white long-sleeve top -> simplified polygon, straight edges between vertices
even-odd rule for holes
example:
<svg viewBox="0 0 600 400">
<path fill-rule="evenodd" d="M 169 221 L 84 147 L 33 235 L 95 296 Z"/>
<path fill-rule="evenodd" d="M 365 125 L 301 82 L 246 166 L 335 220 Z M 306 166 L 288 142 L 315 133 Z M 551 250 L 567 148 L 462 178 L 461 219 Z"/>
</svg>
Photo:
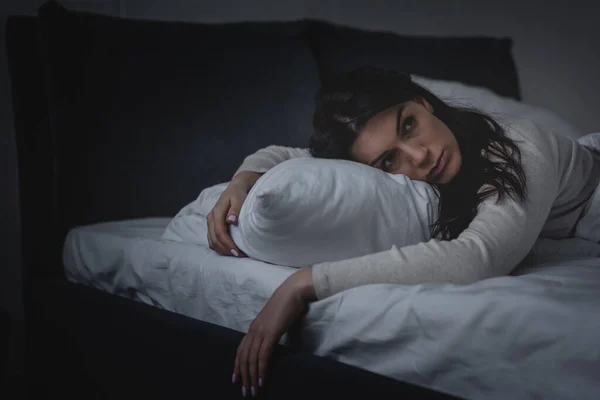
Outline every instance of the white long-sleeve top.
<svg viewBox="0 0 600 400">
<path fill-rule="evenodd" d="M 571 138 L 549 131 L 542 131 L 532 122 L 521 121 L 505 128 L 508 136 L 515 140 L 521 151 L 522 163 L 527 182 L 527 200 L 522 202 L 506 197 L 498 202 L 496 196 L 487 199 L 480 206 L 477 214 L 466 230 L 454 240 L 444 241 L 433 239 L 426 242 L 399 248 L 394 246 L 389 250 L 365 256 L 334 262 L 326 262 L 314 265 L 312 269 L 313 284 L 318 298 L 322 299 L 344 290 L 361 285 L 379 283 L 416 284 L 431 282 L 467 284 L 496 276 L 508 275 L 525 257 L 539 237 L 558 239 L 572 236 L 573 229 L 584 211 L 586 204 L 600 180 L 600 162 L 597 155 Z M 307 149 L 269 146 L 247 157 L 237 171 L 251 171 L 263 173 L 281 162 L 296 157 L 311 156 Z"/>
</svg>

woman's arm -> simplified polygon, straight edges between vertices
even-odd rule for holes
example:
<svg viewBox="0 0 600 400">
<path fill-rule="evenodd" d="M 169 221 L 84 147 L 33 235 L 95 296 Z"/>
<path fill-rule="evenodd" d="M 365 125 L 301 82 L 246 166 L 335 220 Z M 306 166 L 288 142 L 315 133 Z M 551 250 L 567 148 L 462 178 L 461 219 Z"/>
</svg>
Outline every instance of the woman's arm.
<svg viewBox="0 0 600 400">
<path fill-rule="evenodd" d="M 528 141 L 521 147 L 523 164 L 528 184 L 528 201 L 523 204 L 507 198 L 497 204 L 493 198 L 481 205 L 477 216 L 465 231 L 456 240 L 443 242 L 436 240 L 399 249 L 394 247 L 389 251 L 343 261 L 317 264 L 311 268 L 300 269 L 283 282 L 273 294 L 251 325 L 236 354 L 232 382 L 242 384 L 242 393 L 256 393 L 266 378 L 267 366 L 273 347 L 296 319 L 302 314 L 310 302 L 356 286 L 374 283 L 416 284 L 430 282 L 469 283 L 494 276 L 508 274 L 527 254 L 543 228 L 558 191 L 557 173 L 551 150 L 542 141 L 533 141 L 536 145 Z M 542 139 L 542 132 L 532 132 Z"/>
<path fill-rule="evenodd" d="M 239 173 L 243 171 L 249 171 L 257 173 L 264 173 L 279 164 L 289 159 L 301 157 L 310 157 L 309 149 L 288 147 L 273 145 L 271 145 L 256 152 L 246 157 L 243 162 L 234 175 L 234 177 Z"/>
<path fill-rule="evenodd" d="M 558 174 L 550 152 L 544 150 L 544 144 L 534 140 L 521 144 L 522 161 L 527 180 L 527 199 L 523 203 L 506 198 L 497 203 L 495 197 L 487 200 L 481 205 L 476 216 L 469 226 L 457 239 L 449 241 L 431 240 L 427 242 L 400 248 L 394 246 L 391 250 L 352 259 L 335 262 L 327 262 L 314 265 L 312 269 L 312 278 L 316 296 L 321 299 L 350 288 L 367 284 L 381 283 L 416 284 L 431 282 L 467 284 L 491 277 L 509 274 L 526 256 L 534 244 L 545 224 L 558 193 Z"/>
<path fill-rule="evenodd" d="M 232 255 L 236 257 L 244 255 L 231 238 L 229 232 L 229 225 L 237 223 L 242 206 L 249 192 L 259 178 L 270 169 L 282 162 L 292 158 L 310 156 L 308 150 L 278 146 L 269 146 L 249 155 L 235 173 L 227 189 L 222 193 L 217 202 L 207 217 L 208 239 L 209 247 L 220 255 L 227 256 Z"/>
</svg>

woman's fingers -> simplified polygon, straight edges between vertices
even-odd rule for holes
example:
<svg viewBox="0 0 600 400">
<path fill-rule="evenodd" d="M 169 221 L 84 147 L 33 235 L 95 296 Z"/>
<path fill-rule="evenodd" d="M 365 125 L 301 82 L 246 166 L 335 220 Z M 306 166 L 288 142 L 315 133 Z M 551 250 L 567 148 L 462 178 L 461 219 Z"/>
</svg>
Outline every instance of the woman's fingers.
<svg viewBox="0 0 600 400">
<path fill-rule="evenodd" d="M 254 339 L 250 332 L 244 337 L 244 338 L 240 346 L 241 348 L 239 356 L 239 363 L 238 365 L 241 376 L 242 390 L 242 394 L 245 398 L 247 394 L 250 394 L 250 389 L 251 385 L 248 367 L 250 350 L 252 346 Z"/>
<path fill-rule="evenodd" d="M 265 383 L 267 370 L 269 360 L 271 356 L 275 342 L 271 337 L 266 337 L 261 341 L 261 345 L 258 354 L 258 388 L 262 387 Z"/>
<path fill-rule="evenodd" d="M 237 198 L 232 196 L 230 199 L 229 209 L 226 214 L 226 222 L 229 224 L 233 224 L 237 225 L 241 208 L 243 203 L 243 199 Z"/>
<path fill-rule="evenodd" d="M 207 219 L 207 239 L 209 246 L 209 248 L 214 250 L 214 245 L 212 240 L 211 227 L 212 229 L 211 216 L 210 212 L 207 216 L 206 221 Z"/>
<path fill-rule="evenodd" d="M 240 211 L 241 209 L 242 203 L 234 198 L 231 198 L 230 204 L 232 204 L 226 214 L 227 215 L 226 220 L 227 225 L 238 225 Z M 236 246 L 232 248 L 237 252 L 239 257 L 247 257 L 247 255 L 240 250 L 231 239 L 230 239 L 234 246 Z M 229 239 L 231 237 L 228 235 Z"/>
<path fill-rule="evenodd" d="M 228 255 L 228 254 L 218 240 L 215 233 L 215 227 L 214 216 L 211 212 L 207 217 L 207 221 L 209 240 L 210 248 L 215 251 L 221 255 Z"/>
<path fill-rule="evenodd" d="M 208 230 L 207 234 L 208 238 L 209 246 L 212 250 L 217 251 L 216 238 L 214 235 L 214 231 L 213 214 L 212 212 L 207 215 L 207 230 Z"/>
<path fill-rule="evenodd" d="M 232 255 L 239 258 L 241 252 L 229 235 L 228 228 L 227 216 L 231 216 L 231 203 L 228 199 L 222 206 L 215 206 L 214 211 L 215 212 L 214 219 L 214 231 L 216 239 L 225 251 L 224 255 Z M 232 214 L 236 216 L 236 222 L 237 220 L 237 214 Z"/>
<path fill-rule="evenodd" d="M 230 208 L 225 208 L 220 205 L 215 207 L 211 213 L 208 214 L 207 223 L 209 230 L 209 243 L 211 243 L 211 248 L 221 255 L 240 257 L 245 255 L 235 244 L 231 238 L 228 231 L 228 225 L 225 219 L 225 215 L 228 215 L 227 210 Z"/>
<path fill-rule="evenodd" d="M 232 182 L 221 195 L 213 208 L 208 215 L 207 222 L 209 229 L 209 244 L 211 248 L 221 255 L 230 255 L 238 257 L 244 257 L 246 256 L 237 246 L 231 238 L 229 234 L 229 225 L 237 225 L 241 208 L 246 198 L 249 189 L 255 180 L 251 180 L 245 184 L 238 180 L 236 184 Z"/>
<path fill-rule="evenodd" d="M 243 339 L 238 348 L 234 364 L 234 371 L 232 377 L 232 383 L 240 383 L 242 386 L 242 395 L 250 395 L 255 398 L 258 394 L 259 390 L 264 384 L 269 358 L 271 355 L 274 344 L 274 340 L 268 335 L 264 335 L 251 329 Z"/>
<path fill-rule="evenodd" d="M 233 241 L 229 235 L 228 226 L 224 219 L 222 220 L 215 220 L 215 235 L 217 240 L 219 244 L 225 251 L 228 255 L 232 255 L 236 257 L 241 257 L 241 252 L 237 246 Z"/>
<path fill-rule="evenodd" d="M 252 342 L 252 345 L 249 351 L 248 368 L 248 372 L 250 383 L 250 391 L 253 397 L 255 397 L 257 393 L 259 387 L 258 382 L 259 375 L 258 368 L 258 357 L 262 343 L 263 343 L 264 339 L 260 333 L 253 335 L 254 338 Z"/>
<path fill-rule="evenodd" d="M 243 347 L 245 337 L 244 337 L 241 342 L 237 349 L 236 354 L 236 356 L 234 362 L 234 371 L 232 377 L 232 383 L 234 384 L 240 382 L 241 382 L 240 362 L 241 354 Z"/>
<path fill-rule="evenodd" d="M 237 225 L 239 216 L 239 212 L 236 213 L 236 212 L 231 209 L 230 210 L 227 214 L 226 223 L 232 225 Z"/>
</svg>

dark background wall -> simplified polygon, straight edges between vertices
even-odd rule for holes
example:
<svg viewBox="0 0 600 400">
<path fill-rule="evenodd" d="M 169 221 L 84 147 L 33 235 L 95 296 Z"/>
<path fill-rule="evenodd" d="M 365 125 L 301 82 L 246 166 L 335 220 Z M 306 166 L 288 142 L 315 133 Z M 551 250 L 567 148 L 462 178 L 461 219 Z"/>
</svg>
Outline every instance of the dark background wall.
<svg viewBox="0 0 600 400">
<path fill-rule="evenodd" d="M 283 0 L 279 1 L 259 0 L 227 0 L 213 1 L 191 0 L 90 0 L 66 1 L 62 4 L 68 7 L 127 17 L 208 22 L 222 22 L 242 20 L 292 20 L 305 17 L 318 18 L 362 28 L 388 30 L 403 34 L 451 36 L 474 35 L 509 36 L 515 40 L 514 52 L 525 102 L 543 106 L 556 113 L 584 132 L 600 131 L 600 48 L 598 44 L 597 17 L 600 13 L 600 2 L 572 1 L 553 2 L 534 0 L 506 0 L 493 2 L 476 0 L 401 0 L 397 1 L 369 0 Z M 0 308 L 8 309 L 16 321 L 22 320 L 20 258 L 16 154 L 13 127 L 8 70 L 6 61 L 4 24 L 8 15 L 17 14 L 34 15 L 42 0 L 0 0 L 0 47 Z M 20 369 L 19 350 L 15 350 L 13 366 Z"/>
</svg>

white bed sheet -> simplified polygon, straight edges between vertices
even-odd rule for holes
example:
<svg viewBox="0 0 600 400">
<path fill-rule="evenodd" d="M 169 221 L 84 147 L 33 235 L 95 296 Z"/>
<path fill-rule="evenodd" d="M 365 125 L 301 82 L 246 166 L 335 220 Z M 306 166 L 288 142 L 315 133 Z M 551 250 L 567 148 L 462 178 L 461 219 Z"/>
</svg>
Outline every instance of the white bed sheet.
<svg viewBox="0 0 600 400">
<path fill-rule="evenodd" d="M 300 330 L 301 344 L 306 350 L 397 379 L 467 398 L 506 399 L 597 399 L 600 392 L 600 257 L 600 245 L 570 240 L 563 242 L 539 242 L 529 261 L 534 263 L 521 269 L 518 276 L 500 277 L 465 286 L 434 284 L 408 286 L 398 285 L 369 285 L 346 291 L 312 304 Z M 251 260 L 220 256 L 203 246 L 167 241 L 159 238 L 171 219 L 155 218 L 103 223 L 74 229 L 68 234 L 63 253 L 67 276 L 71 281 L 95 287 L 198 319 L 244 332 L 272 293 L 295 269 Z"/>
<path fill-rule="evenodd" d="M 540 264 L 520 271 L 524 275 L 493 278 L 470 285 L 430 284 L 408 286 L 385 284 L 362 286 L 335 295 L 312 305 L 300 335 L 303 349 L 394 378 L 469 399 L 600 399 L 600 258 L 581 258 Z"/>
<path fill-rule="evenodd" d="M 263 263 L 246 258 L 240 259 L 219 256 L 207 247 L 164 240 L 160 238 L 171 218 L 149 218 L 143 219 L 108 222 L 74 228 L 67 236 L 63 252 L 63 259 L 67 277 L 70 281 L 94 287 L 201 320 L 244 332 L 273 292 L 296 269 Z"/>
</svg>

